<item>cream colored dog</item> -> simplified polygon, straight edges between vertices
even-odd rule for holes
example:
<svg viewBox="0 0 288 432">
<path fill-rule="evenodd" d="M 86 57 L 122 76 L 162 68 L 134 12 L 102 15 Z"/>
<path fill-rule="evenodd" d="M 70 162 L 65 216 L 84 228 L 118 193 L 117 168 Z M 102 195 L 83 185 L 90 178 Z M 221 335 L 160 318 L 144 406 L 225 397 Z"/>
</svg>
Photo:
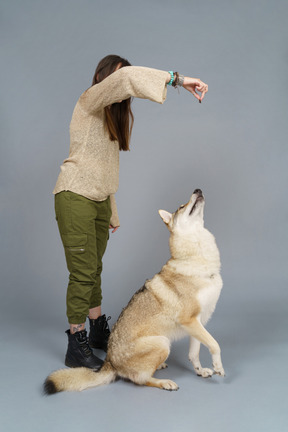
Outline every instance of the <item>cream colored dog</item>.
<svg viewBox="0 0 288 432">
<path fill-rule="evenodd" d="M 186 335 L 190 336 L 189 358 L 198 376 L 209 377 L 215 373 L 224 377 L 219 345 L 204 327 L 214 310 L 222 288 L 222 280 L 220 274 L 220 257 L 213 235 L 205 229 L 203 220 L 204 198 L 200 189 L 196 189 L 187 204 L 182 206 L 173 214 L 163 210 L 158 212 L 170 231 L 170 243 L 171 257 L 159 273 L 145 283 L 144 287 L 136 292 L 114 326 L 110 335 L 106 360 L 98 372 L 86 368 L 64 369 L 53 372 L 46 380 L 44 386 L 47 394 L 63 391 L 79 391 L 92 387 L 110 383 L 117 377 L 127 378 L 137 384 L 161 388 L 167 390 L 178 390 L 177 384 L 171 380 L 153 378 L 155 371 L 167 367 L 165 361 L 169 355 L 171 341 Z M 208 348 L 212 356 L 213 370 L 200 365 L 199 354 L 201 342 Z"/>
</svg>

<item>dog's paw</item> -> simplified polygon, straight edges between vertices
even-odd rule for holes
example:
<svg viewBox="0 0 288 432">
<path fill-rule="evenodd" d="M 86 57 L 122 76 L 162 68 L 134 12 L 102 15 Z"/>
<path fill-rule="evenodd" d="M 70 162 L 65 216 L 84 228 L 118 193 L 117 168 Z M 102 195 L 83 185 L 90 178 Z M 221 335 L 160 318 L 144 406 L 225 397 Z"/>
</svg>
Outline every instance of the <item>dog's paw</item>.
<svg viewBox="0 0 288 432">
<path fill-rule="evenodd" d="M 152 387 L 157 387 L 157 388 L 166 390 L 171 391 L 178 390 L 179 388 L 177 384 L 171 380 L 165 379 L 157 379 L 153 377 L 150 378 L 150 379 L 145 382 L 145 385 Z"/>
<path fill-rule="evenodd" d="M 178 385 L 173 381 L 171 380 L 161 380 L 160 387 L 165 390 L 171 391 L 175 391 L 179 389 Z"/>
<path fill-rule="evenodd" d="M 225 372 L 222 366 L 220 367 L 214 367 L 214 374 L 216 374 L 223 377 L 225 376 Z"/>
<path fill-rule="evenodd" d="M 157 369 L 158 370 L 164 369 L 168 367 L 168 365 L 164 362 L 165 363 L 160 364 Z"/>
<path fill-rule="evenodd" d="M 200 367 L 202 368 L 195 368 L 195 371 L 198 376 L 202 376 L 203 378 L 207 378 L 212 376 L 214 372 L 213 371 L 213 370 L 208 368 L 204 368 Z"/>
</svg>

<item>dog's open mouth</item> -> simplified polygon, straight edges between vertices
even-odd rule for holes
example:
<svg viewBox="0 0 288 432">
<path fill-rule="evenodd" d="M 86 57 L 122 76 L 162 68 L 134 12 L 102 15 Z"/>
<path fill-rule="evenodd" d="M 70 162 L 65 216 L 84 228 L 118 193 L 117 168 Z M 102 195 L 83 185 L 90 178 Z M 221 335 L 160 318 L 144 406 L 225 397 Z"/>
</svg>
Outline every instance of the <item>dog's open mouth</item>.
<svg viewBox="0 0 288 432">
<path fill-rule="evenodd" d="M 195 209 L 198 202 L 202 202 L 204 199 L 203 194 L 202 196 L 202 192 L 201 195 L 199 194 L 189 213 L 189 215 L 191 215 Z"/>
</svg>

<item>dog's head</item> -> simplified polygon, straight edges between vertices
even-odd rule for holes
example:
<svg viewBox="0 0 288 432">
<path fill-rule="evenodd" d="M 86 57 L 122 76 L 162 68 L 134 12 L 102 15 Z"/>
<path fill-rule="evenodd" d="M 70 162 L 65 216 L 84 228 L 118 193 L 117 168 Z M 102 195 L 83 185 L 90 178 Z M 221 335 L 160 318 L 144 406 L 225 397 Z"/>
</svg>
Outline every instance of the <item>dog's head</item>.
<svg viewBox="0 0 288 432">
<path fill-rule="evenodd" d="M 164 210 L 159 210 L 159 213 L 162 219 L 167 226 L 170 232 L 176 233 L 177 232 L 181 233 L 184 232 L 188 234 L 189 232 L 194 230 L 196 226 L 197 227 L 204 225 L 204 206 L 205 202 L 204 197 L 200 189 L 196 189 L 193 193 L 188 203 L 179 207 L 173 214 L 168 212 Z"/>
</svg>

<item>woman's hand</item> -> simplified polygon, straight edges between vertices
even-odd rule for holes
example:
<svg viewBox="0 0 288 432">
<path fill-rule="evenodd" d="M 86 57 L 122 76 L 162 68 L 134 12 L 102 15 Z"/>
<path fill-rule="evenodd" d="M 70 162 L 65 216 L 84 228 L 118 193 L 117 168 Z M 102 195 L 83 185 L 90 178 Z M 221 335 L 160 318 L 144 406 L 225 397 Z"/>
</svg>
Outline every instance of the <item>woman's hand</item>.
<svg viewBox="0 0 288 432">
<path fill-rule="evenodd" d="M 192 78 L 188 77 L 184 77 L 184 80 L 183 87 L 190 92 L 195 96 L 195 98 L 199 100 L 201 103 L 205 95 L 208 91 L 208 85 L 203 82 L 199 79 Z M 197 93 L 199 91 L 200 95 Z"/>
<path fill-rule="evenodd" d="M 112 229 L 112 233 L 114 233 L 118 230 L 119 226 L 114 227 L 111 225 L 109 225 L 109 229 Z"/>
</svg>

